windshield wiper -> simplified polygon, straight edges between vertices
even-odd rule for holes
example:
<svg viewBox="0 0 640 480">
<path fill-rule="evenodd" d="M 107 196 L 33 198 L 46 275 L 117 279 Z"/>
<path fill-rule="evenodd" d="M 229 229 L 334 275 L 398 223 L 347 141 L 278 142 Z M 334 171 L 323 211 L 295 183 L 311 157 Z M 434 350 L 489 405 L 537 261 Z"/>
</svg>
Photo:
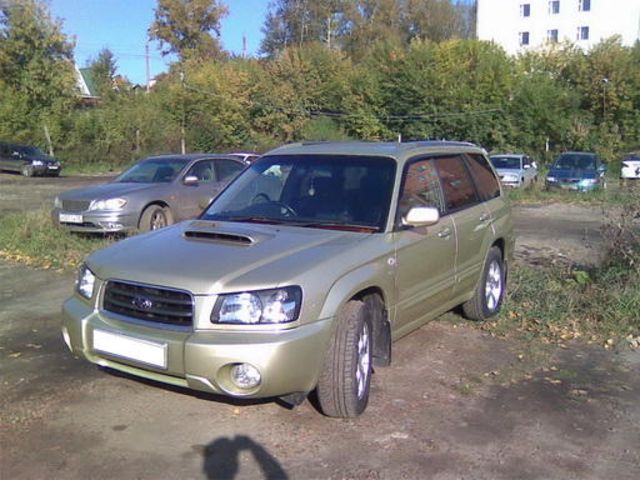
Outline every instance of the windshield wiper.
<svg viewBox="0 0 640 480">
<path fill-rule="evenodd" d="M 314 222 L 312 223 L 305 223 L 297 225 L 298 226 L 309 228 L 321 228 L 339 230 L 349 231 L 361 233 L 372 233 L 379 232 L 381 228 L 367 225 L 349 224 L 333 222 Z"/>
<path fill-rule="evenodd" d="M 214 220 L 220 221 L 239 222 L 257 223 L 268 224 L 282 224 L 287 223 L 284 219 L 277 219 L 270 217 L 250 215 L 246 215 L 244 216 L 232 216 L 215 218 Z"/>
</svg>

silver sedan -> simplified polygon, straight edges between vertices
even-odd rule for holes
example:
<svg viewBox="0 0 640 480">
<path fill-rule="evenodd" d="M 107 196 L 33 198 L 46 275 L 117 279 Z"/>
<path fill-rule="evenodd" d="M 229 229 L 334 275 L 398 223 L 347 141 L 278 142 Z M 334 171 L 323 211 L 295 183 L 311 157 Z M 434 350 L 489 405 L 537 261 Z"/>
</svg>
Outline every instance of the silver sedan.
<svg viewBox="0 0 640 480">
<path fill-rule="evenodd" d="M 226 155 L 204 154 L 168 155 L 151 157 L 137 163 L 109 183 L 92 187 L 67 191 L 56 197 L 52 214 L 54 222 L 73 231 L 90 233 L 123 232 L 155 230 L 182 220 L 197 217 L 208 204 L 246 165 L 237 158 Z"/>
<path fill-rule="evenodd" d="M 523 187 L 527 187 L 533 185 L 537 179 L 538 172 L 536 163 L 528 155 L 522 154 L 502 154 L 498 155 L 492 155 L 490 158 L 498 174 L 503 185 L 516 188 Z"/>
</svg>

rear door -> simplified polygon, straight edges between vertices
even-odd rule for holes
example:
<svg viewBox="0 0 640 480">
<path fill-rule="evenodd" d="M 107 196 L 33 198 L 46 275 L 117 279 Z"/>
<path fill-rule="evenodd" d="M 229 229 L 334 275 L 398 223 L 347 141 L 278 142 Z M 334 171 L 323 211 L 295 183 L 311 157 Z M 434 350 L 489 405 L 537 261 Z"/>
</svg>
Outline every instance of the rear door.
<svg viewBox="0 0 640 480">
<path fill-rule="evenodd" d="M 457 241 L 456 274 L 456 283 L 454 291 L 455 296 L 473 289 L 478 281 L 487 250 L 487 244 L 493 237 L 491 226 L 492 218 L 490 212 L 486 209 L 476 188 L 472 177 L 463 155 L 454 155 L 445 157 L 440 157 L 434 160 L 441 179 L 446 209 L 452 218 L 454 223 Z"/>
<path fill-rule="evenodd" d="M 446 215 L 439 179 L 432 159 L 422 158 L 408 163 L 403 174 L 403 180 L 396 218 L 396 230 L 394 234 L 394 242 L 396 246 L 396 283 L 398 303 L 396 321 L 394 325 L 394 338 L 407 333 L 442 310 L 443 306 L 451 299 L 455 280 L 456 236 L 452 218 Z M 413 206 L 428 206 L 438 208 L 442 216 L 437 224 L 429 227 L 415 228 L 402 227 L 401 219 Z"/>
</svg>

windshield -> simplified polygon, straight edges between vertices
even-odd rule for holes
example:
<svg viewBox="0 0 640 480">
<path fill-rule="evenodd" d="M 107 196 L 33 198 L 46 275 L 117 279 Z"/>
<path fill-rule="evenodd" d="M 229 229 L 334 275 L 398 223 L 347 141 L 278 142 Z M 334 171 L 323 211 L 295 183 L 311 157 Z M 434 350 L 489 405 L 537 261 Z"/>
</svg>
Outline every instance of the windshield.
<svg viewBox="0 0 640 480">
<path fill-rule="evenodd" d="M 136 164 L 127 170 L 114 180 L 114 182 L 121 183 L 169 183 L 175 179 L 188 162 L 188 160 L 181 158 L 157 158 L 142 161 Z"/>
<path fill-rule="evenodd" d="M 264 157 L 250 166 L 214 201 L 203 215 L 202 219 L 213 220 L 287 224 L 320 228 L 329 228 L 366 232 L 383 231 L 386 222 L 395 178 L 395 161 L 389 158 L 374 157 L 320 155 L 284 155 Z"/>
<path fill-rule="evenodd" d="M 490 158 L 493 164 L 496 169 L 521 169 L 521 157 L 505 156 L 496 156 Z"/>
<path fill-rule="evenodd" d="M 40 150 L 39 148 L 30 146 L 17 146 L 13 149 L 19 153 L 26 156 L 45 156 L 45 153 Z"/>
<path fill-rule="evenodd" d="M 566 154 L 560 156 L 555 163 L 554 168 L 559 169 L 568 169 L 591 170 L 595 169 L 596 167 L 595 157 L 592 155 L 570 154 Z"/>
</svg>

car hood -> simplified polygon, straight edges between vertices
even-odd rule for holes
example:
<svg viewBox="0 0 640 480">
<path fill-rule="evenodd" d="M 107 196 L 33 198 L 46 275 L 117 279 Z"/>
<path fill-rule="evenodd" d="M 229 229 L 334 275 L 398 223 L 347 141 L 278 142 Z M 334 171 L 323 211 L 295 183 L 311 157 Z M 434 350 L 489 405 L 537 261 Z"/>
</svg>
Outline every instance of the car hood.
<svg viewBox="0 0 640 480">
<path fill-rule="evenodd" d="M 266 289 L 300 282 L 302 276 L 330 272 L 338 277 L 339 270 L 348 271 L 350 263 L 357 264 L 363 254 L 363 249 L 354 254 L 363 241 L 375 235 L 369 234 L 279 225 L 267 225 L 196 220 L 183 222 L 174 226 L 127 239 L 91 255 L 87 260 L 87 265 L 101 280 L 116 279 L 165 286 L 204 295 L 251 289 Z"/>
<path fill-rule="evenodd" d="M 590 169 L 589 170 L 573 169 L 563 169 L 553 168 L 549 170 L 548 177 L 554 177 L 558 179 L 594 179 L 598 177 L 598 171 Z"/>
<path fill-rule="evenodd" d="M 518 175 L 518 176 L 524 173 L 524 169 L 510 169 L 502 168 L 500 169 L 496 169 L 497 173 L 501 176 L 509 174 L 512 175 Z"/>
<path fill-rule="evenodd" d="M 165 185 L 167 184 L 131 183 L 108 183 L 84 188 L 69 190 L 59 195 L 60 200 L 88 200 L 114 198 L 120 196 L 124 196 L 128 194 L 142 190 L 153 188 L 159 185 Z"/>
</svg>

